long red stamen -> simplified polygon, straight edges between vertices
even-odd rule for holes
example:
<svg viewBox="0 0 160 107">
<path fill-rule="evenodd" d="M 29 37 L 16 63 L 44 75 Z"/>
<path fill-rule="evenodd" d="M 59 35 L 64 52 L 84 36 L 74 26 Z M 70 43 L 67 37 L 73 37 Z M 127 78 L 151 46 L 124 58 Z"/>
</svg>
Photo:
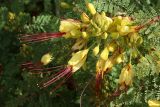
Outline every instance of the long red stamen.
<svg viewBox="0 0 160 107">
<path fill-rule="evenodd" d="M 72 67 L 67 67 L 67 68 L 59 72 L 52 76 L 53 78 L 52 79 L 46 82 L 42 83 L 42 88 L 46 87 L 61 79 L 63 77 L 67 75 L 72 72 Z M 55 77 L 53 77 L 53 76 L 54 76 Z"/>
<path fill-rule="evenodd" d="M 160 16 L 157 16 L 153 18 L 145 24 L 137 26 L 135 29 L 137 31 L 138 31 L 146 27 L 147 26 L 157 22 L 160 20 Z"/>
<path fill-rule="evenodd" d="M 69 72 L 66 76 L 63 81 L 59 83 L 56 87 L 51 90 L 50 93 L 52 93 L 59 88 L 72 76 L 72 72 Z"/>
<path fill-rule="evenodd" d="M 62 65 L 53 67 L 46 68 L 42 66 L 44 65 L 40 65 L 42 64 L 40 63 L 35 64 L 31 62 L 28 62 L 21 64 L 21 67 L 26 69 L 29 70 L 30 73 L 35 74 L 41 74 L 50 73 L 58 70 L 58 71 L 63 69 L 65 66 L 66 65 Z"/>
<path fill-rule="evenodd" d="M 39 42 L 48 40 L 52 38 L 56 38 L 61 37 L 66 33 L 56 32 L 58 33 L 42 33 L 38 34 L 26 35 L 28 34 L 24 35 L 20 35 L 20 40 L 23 42 Z"/>
<path fill-rule="evenodd" d="M 99 95 L 99 91 L 101 87 L 102 76 L 102 72 L 98 72 L 96 75 L 96 95 Z"/>
</svg>

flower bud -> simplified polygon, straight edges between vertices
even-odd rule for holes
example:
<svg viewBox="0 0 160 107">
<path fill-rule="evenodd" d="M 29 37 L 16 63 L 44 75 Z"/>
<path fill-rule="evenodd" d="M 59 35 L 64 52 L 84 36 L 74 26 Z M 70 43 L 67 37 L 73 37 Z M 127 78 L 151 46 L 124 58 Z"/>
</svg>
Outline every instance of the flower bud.
<svg viewBox="0 0 160 107">
<path fill-rule="evenodd" d="M 108 33 L 104 32 L 101 37 L 103 38 L 101 39 L 107 39 L 108 35 Z"/>
<path fill-rule="evenodd" d="M 99 45 L 97 45 L 93 50 L 94 55 L 96 56 L 99 52 Z"/>
<path fill-rule="evenodd" d="M 83 12 L 81 15 L 81 18 L 82 22 L 87 23 L 90 21 L 89 18 L 86 13 Z"/>
<path fill-rule="evenodd" d="M 107 60 L 108 59 L 109 51 L 107 47 L 106 47 L 102 52 L 100 56 L 103 60 Z"/>
<path fill-rule="evenodd" d="M 129 26 L 119 26 L 118 24 L 117 29 L 119 33 L 119 34 L 123 36 L 123 35 L 127 35 L 130 31 L 130 30 Z"/>
<path fill-rule="evenodd" d="M 116 57 L 116 61 L 119 65 L 119 63 L 123 62 L 123 54 L 119 54 L 121 55 L 118 55 L 117 59 Z"/>
<path fill-rule="evenodd" d="M 82 32 L 82 36 L 85 40 L 86 39 L 88 38 L 88 34 L 86 32 Z"/>
<path fill-rule="evenodd" d="M 112 34 L 111 32 L 111 37 L 114 39 L 118 39 L 119 35 L 119 33 L 117 32 L 113 32 Z"/>
<path fill-rule="evenodd" d="M 116 42 L 112 42 L 108 45 L 108 49 L 110 52 L 114 52 L 117 47 L 117 46 Z"/>
<path fill-rule="evenodd" d="M 87 7 L 91 14 L 94 15 L 96 14 L 96 11 L 93 4 L 91 3 L 87 3 Z"/>
<path fill-rule="evenodd" d="M 133 49 L 132 52 L 132 56 L 133 58 L 137 58 L 138 54 L 138 53 L 137 49 Z"/>
<path fill-rule="evenodd" d="M 137 45 L 139 45 L 143 43 L 143 38 L 141 37 L 140 36 L 136 42 Z"/>
<path fill-rule="evenodd" d="M 49 63 L 53 60 L 53 56 L 49 53 L 45 54 L 44 54 L 41 59 L 41 63 L 44 65 L 50 64 Z"/>
</svg>

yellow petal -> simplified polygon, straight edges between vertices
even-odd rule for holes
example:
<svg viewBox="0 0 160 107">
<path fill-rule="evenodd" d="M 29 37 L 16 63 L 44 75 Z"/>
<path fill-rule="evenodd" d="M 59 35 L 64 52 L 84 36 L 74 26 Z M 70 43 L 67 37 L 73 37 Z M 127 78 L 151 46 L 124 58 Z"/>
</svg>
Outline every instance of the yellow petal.
<svg viewBox="0 0 160 107">
<path fill-rule="evenodd" d="M 149 107 L 160 107 L 160 101 L 154 100 L 149 100 L 148 103 Z"/>
<path fill-rule="evenodd" d="M 109 51 L 107 47 L 106 47 L 102 52 L 100 56 L 103 60 L 107 60 L 108 59 Z"/>
<path fill-rule="evenodd" d="M 69 60 L 68 64 L 73 66 L 77 64 L 87 55 L 88 51 L 88 49 L 84 49 L 86 50 L 79 51 L 73 55 L 71 59 Z"/>
<path fill-rule="evenodd" d="M 74 29 L 80 29 L 80 25 L 81 23 L 72 19 L 66 19 L 68 20 L 63 20 L 61 21 L 59 31 L 62 32 L 69 32 Z"/>
<path fill-rule="evenodd" d="M 80 39 L 77 39 L 75 44 L 72 46 L 72 50 L 79 50 L 84 47 L 84 46 L 86 43 L 87 42 L 83 39 L 79 38 Z"/>
<path fill-rule="evenodd" d="M 50 53 L 46 53 L 48 54 L 43 55 L 41 59 L 41 63 L 43 63 L 43 65 L 46 65 L 50 63 L 53 59 L 52 55 Z"/>
<path fill-rule="evenodd" d="M 84 58 L 79 61 L 76 65 L 73 65 L 72 72 L 75 72 L 81 68 L 84 64 L 86 60 L 87 56 L 84 57 Z"/>
</svg>

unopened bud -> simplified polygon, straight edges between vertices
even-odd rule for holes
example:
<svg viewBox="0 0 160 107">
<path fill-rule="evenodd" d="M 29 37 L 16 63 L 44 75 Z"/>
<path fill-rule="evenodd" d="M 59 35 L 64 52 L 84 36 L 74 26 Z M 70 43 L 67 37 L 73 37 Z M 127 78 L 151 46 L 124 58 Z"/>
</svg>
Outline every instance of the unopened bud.
<svg viewBox="0 0 160 107">
<path fill-rule="evenodd" d="M 96 56 L 99 52 L 99 45 L 97 45 L 93 50 L 94 55 Z"/>
<path fill-rule="evenodd" d="M 103 60 L 107 60 L 108 59 L 109 51 L 107 47 L 106 47 L 102 52 L 100 56 Z"/>
<path fill-rule="evenodd" d="M 118 39 L 119 35 L 119 33 L 117 32 L 113 32 L 112 34 L 111 32 L 111 37 L 114 39 Z"/>
<path fill-rule="evenodd" d="M 44 65 L 46 65 L 50 63 L 53 59 L 52 55 L 50 53 L 46 53 L 48 54 L 43 55 L 41 59 L 41 63 Z"/>
<path fill-rule="evenodd" d="M 108 49 L 110 52 L 114 52 L 117 47 L 117 46 L 116 42 L 112 42 L 108 45 Z"/>
<path fill-rule="evenodd" d="M 82 36 L 84 39 L 88 38 L 88 34 L 86 32 L 82 32 Z"/>
<path fill-rule="evenodd" d="M 123 54 L 120 54 L 116 59 L 116 61 L 118 64 L 122 62 L 123 62 Z"/>
<path fill-rule="evenodd" d="M 87 14 L 83 12 L 81 15 L 81 18 L 82 22 L 87 23 L 89 22 L 89 18 Z"/>
<path fill-rule="evenodd" d="M 93 4 L 91 3 L 87 3 L 87 7 L 91 14 L 94 15 L 96 14 L 96 11 Z"/>
</svg>

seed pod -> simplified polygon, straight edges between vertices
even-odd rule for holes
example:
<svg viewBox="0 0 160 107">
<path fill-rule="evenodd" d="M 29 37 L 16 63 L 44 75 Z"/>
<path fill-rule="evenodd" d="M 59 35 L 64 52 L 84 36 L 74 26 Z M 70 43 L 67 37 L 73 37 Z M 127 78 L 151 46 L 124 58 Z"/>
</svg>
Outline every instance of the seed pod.
<svg viewBox="0 0 160 107">
<path fill-rule="evenodd" d="M 107 47 L 104 47 L 106 48 L 102 51 L 100 56 L 103 60 L 107 60 L 108 59 L 109 51 Z"/>
<path fill-rule="evenodd" d="M 87 23 L 89 23 L 90 19 L 89 21 L 89 18 L 87 14 L 83 12 L 81 15 L 81 18 L 82 22 Z"/>
<path fill-rule="evenodd" d="M 93 50 L 94 55 L 96 56 L 99 52 L 99 43 Z"/>
<path fill-rule="evenodd" d="M 87 7 L 91 14 L 94 15 L 96 14 L 96 11 L 93 4 L 91 3 L 87 3 Z"/>
<path fill-rule="evenodd" d="M 44 65 L 46 65 L 50 63 L 53 59 L 53 57 L 50 53 L 46 53 L 48 54 L 43 55 L 41 59 L 41 63 Z"/>
</svg>

